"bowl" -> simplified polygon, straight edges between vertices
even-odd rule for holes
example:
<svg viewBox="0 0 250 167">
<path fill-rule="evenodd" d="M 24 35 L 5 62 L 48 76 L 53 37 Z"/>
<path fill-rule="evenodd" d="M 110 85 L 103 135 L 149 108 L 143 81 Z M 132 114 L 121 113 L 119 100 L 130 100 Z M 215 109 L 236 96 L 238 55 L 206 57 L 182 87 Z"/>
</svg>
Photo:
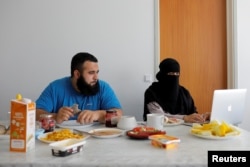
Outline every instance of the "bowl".
<svg viewBox="0 0 250 167">
<path fill-rule="evenodd" d="M 45 131 L 44 129 L 40 128 L 35 130 L 35 135 L 36 139 L 37 139 L 39 135 L 43 134 Z"/>
<path fill-rule="evenodd" d="M 121 117 L 118 121 L 117 127 L 120 129 L 126 130 L 130 130 L 137 126 L 137 122 L 134 116 L 121 116 Z"/>
</svg>

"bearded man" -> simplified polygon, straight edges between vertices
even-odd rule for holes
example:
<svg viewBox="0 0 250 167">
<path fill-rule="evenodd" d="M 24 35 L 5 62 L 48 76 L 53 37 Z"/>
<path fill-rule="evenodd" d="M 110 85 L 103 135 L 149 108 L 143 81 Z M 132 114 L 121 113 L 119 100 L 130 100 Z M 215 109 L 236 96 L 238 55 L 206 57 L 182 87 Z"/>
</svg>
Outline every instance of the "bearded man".
<svg viewBox="0 0 250 167">
<path fill-rule="evenodd" d="M 87 123 L 91 123 L 95 121 L 104 122 L 107 109 L 108 110 L 113 110 L 117 111 L 118 118 L 123 114 L 120 103 L 115 93 L 108 83 L 104 81 L 98 79 L 99 68 L 98 65 L 98 61 L 96 57 L 90 54 L 85 52 L 81 52 L 72 57 L 71 64 L 71 76 L 67 76 L 53 81 L 45 88 L 39 97 L 36 101 L 36 120 L 39 120 L 41 114 L 52 114 L 54 118 L 58 124 L 68 120 L 75 120 L 82 124 Z M 79 111 L 76 115 L 74 112 L 75 110 Z"/>
</svg>

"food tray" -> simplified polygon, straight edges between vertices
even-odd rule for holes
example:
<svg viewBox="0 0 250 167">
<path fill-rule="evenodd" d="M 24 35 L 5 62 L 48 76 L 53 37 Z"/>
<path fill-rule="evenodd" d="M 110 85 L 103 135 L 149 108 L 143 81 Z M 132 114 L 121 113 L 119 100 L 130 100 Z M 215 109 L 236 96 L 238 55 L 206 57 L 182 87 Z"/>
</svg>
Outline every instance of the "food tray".
<svg viewBox="0 0 250 167">
<path fill-rule="evenodd" d="M 56 142 L 49 144 L 50 148 L 51 147 L 52 154 L 53 156 L 64 157 L 72 154 L 77 153 L 83 150 L 83 147 L 86 143 L 87 142 L 82 140 L 76 139 L 68 139 Z"/>
<path fill-rule="evenodd" d="M 151 144 L 155 147 L 167 149 L 175 148 L 178 144 L 180 141 L 180 139 L 176 137 L 167 135 L 152 135 L 154 136 L 149 136 L 150 141 L 151 139 Z"/>
</svg>

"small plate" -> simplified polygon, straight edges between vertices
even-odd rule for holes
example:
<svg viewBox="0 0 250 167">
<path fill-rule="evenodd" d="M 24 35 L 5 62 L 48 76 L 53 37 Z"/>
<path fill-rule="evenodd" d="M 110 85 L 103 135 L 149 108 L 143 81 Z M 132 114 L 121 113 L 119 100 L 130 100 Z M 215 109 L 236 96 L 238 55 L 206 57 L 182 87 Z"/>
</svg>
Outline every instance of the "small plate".
<svg viewBox="0 0 250 167">
<path fill-rule="evenodd" d="M 177 122 L 172 123 L 164 122 L 164 126 L 173 126 L 180 125 L 184 123 L 184 120 L 180 119 L 173 118 L 176 119 Z M 171 119 L 170 117 L 169 119 Z"/>
<path fill-rule="evenodd" d="M 45 143 L 53 143 L 58 141 L 56 141 L 47 140 L 44 138 L 46 138 L 48 134 L 52 134 L 54 132 L 49 132 L 42 134 L 37 137 L 37 139 Z M 79 140 L 85 140 L 90 136 L 88 135 L 82 135 L 85 137 L 82 139 Z M 58 130 L 54 130 L 57 131 L 62 130 L 60 129 L 56 129 Z M 77 133 L 73 132 L 75 133 L 73 134 L 79 134 Z"/>
<path fill-rule="evenodd" d="M 148 136 L 155 135 L 166 134 L 166 132 L 164 131 L 158 130 L 154 132 L 146 132 L 148 131 L 142 132 L 138 132 L 131 130 L 130 130 L 126 132 L 127 136 L 131 137 L 129 138 L 138 139 L 147 139 L 150 137 Z"/>
<path fill-rule="evenodd" d="M 92 134 L 91 136 L 98 138 L 112 138 L 121 136 L 123 134 L 123 130 L 122 130 L 115 128 L 103 128 L 99 129 L 94 129 L 88 132 Z"/>
<path fill-rule="evenodd" d="M 56 124 L 58 127 L 63 128 L 68 128 L 72 129 L 75 128 L 84 128 L 92 126 L 96 124 L 99 124 L 99 122 L 90 123 L 86 124 L 81 124 L 77 122 L 75 121 L 77 120 L 67 120 L 69 121 L 64 121 L 64 122 L 60 124 Z"/>
</svg>

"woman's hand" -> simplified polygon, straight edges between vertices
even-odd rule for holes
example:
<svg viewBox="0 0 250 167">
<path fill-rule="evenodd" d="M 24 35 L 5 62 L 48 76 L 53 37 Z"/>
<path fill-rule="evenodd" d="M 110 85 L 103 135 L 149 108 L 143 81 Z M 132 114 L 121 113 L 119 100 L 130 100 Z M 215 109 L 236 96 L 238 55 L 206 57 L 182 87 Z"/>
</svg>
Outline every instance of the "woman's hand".
<svg viewBox="0 0 250 167">
<path fill-rule="evenodd" d="M 203 116 L 203 114 L 193 113 L 194 114 L 187 115 L 183 117 L 183 120 L 188 123 L 201 123 L 205 122 L 205 120 Z"/>
<path fill-rule="evenodd" d="M 203 113 L 202 115 L 205 121 L 210 120 L 210 117 L 211 113 L 209 112 L 205 112 L 207 113 Z"/>
</svg>

